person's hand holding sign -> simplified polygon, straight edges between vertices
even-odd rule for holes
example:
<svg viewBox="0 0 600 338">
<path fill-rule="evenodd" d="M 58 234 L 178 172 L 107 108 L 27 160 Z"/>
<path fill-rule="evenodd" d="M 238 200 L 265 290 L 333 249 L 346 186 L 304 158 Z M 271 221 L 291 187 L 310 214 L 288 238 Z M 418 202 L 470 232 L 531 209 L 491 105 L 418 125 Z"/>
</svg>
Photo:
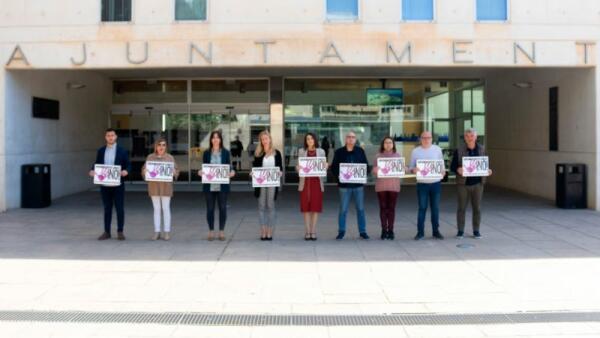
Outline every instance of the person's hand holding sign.
<svg viewBox="0 0 600 338">
<path fill-rule="evenodd" d="M 95 171 L 94 170 L 90 170 L 88 174 L 90 177 L 94 177 L 95 175 Z"/>
<path fill-rule="evenodd" d="M 230 179 L 231 178 L 235 176 L 235 171 L 233 170 L 231 170 L 229 174 Z"/>
<path fill-rule="evenodd" d="M 121 176 L 124 177 L 126 177 L 128 175 L 128 171 L 126 170 L 122 170 L 121 172 Z"/>
</svg>

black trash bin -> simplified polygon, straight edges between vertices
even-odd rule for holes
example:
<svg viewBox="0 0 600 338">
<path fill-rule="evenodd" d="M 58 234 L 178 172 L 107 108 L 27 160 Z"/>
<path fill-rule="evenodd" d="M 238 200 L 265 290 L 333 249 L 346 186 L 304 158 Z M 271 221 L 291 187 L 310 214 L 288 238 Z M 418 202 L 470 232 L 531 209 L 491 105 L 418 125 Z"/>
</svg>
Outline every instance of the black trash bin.
<svg viewBox="0 0 600 338">
<path fill-rule="evenodd" d="M 21 208 L 42 208 L 50 206 L 51 202 L 51 197 L 50 164 L 27 164 L 21 166 Z"/>
<path fill-rule="evenodd" d="M 556 165 L 556 204 L 558 208 L 575 209 L 582 209 L 587 208 L 587 184 L 586 165 L 584 164 L 572 163 L 560 163 Z"/>
</svg>

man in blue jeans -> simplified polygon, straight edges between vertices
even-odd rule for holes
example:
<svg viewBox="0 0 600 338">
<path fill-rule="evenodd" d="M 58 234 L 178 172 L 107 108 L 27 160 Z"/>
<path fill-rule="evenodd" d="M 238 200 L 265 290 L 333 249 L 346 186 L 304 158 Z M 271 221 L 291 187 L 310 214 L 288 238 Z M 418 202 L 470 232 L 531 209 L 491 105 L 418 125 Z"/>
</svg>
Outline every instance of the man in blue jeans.
<svg viewBox="0 0 600 338">
<path fill-rule="evenodd" d="M 422 240 L 424 237 L 425 220 L 428 204 L 431 208 L 431 220 L 433 233 L 433 237 L 441 240 L 444 238 L 439 229 L 439 207 L 441 191 L 441 179 L 427 179 L 425 180 L 418 180 L 417 185 L 418 203 L 419 207 L 418 214 L 418 231 L 415 240 Z M 428 131 L 424 131 L 420 137 L 420 141 L 421 145 L 412 150 L 410 168 L 413 173 L 417 172 L 416 164 L 417 160 L 443 160 L 443 155 L 440 147 L 432 144 L 432 133 Z M 442 175 L 446 174 L 444 169 Z"/>
<path fill-rule="evenodd" d="M 366 223 L 364 205 L 364 184 L 354 183 L 343 183 L 339 182 L 339 171 L 340 163 L 361 163 L 368 164 L 367 158 L 363 149 L 356 145 L 357 139 L 354 132 L 349 132 L 345 138 L 345 146 L 336 150 L 331 167 L 334 175 L 338 180 L 338 184 L 340 196 L 340 205 L 338 223 L 338 234 L 336 239 L 340 240 L 344 238 L 346 229 L 346 218 L 349 207 L 350 201 L 353 197 L 355 203 L 359 234 L 362 239 L 369 239 L 366 229 Z"/>
</svg>

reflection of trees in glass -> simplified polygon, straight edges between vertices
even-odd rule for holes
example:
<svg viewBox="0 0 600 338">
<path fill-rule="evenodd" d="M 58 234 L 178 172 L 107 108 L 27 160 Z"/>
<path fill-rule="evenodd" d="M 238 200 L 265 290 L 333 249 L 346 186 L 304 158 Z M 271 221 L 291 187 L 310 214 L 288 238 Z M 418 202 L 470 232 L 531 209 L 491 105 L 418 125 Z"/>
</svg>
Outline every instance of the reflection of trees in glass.
<svg viewBox="0 0 600 338">
<path fill-rule="evenodd" d="M 187 129 L 188 119 L 188 118 L 187 114 L 169 114 L 166 118 L 166 129 L 170 130 L 177 129 Z"/>
<path fill-rule="evenodd" d="M 206 20 L 206 0 L 176 0 L 176 20 Z"/>
</svg>

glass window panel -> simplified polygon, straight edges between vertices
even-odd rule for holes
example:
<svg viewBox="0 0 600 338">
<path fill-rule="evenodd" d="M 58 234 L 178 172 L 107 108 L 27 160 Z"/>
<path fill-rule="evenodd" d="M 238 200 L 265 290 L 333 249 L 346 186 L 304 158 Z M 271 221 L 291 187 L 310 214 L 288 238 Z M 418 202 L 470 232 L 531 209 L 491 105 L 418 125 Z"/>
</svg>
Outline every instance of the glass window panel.
<svg viewBox="0 0 600 338">
<path fill-rule="evenodd" d="M 358 20 L 358 0 L 327 0 L 327 19 L 332 20 Z"/>
<path fill-rule="evenodd" d="M 176 20 L 206 20 L 207 14 L 207 0 L 176 0 L 175 17 Z"/>
<path fill-rule="evenodd" d="M 472 91 L 469 89 L 462 91 L 462 109 L 461 109 L 463 113 L 471 113 L 472 111 Z"/>
<path fill-rule="evenodd" d="M 433 5 L 434 0 L 402 0 L 402 19 L 408 21 L 412 20 L 421 21 L 429 21 L 434 20 Z"/>
<path fill-rule="evenodd" d="M 113 103 L 119 104 L 152 103 L 187 103 L 187 81 L 183 80 L 171 81 L 155 81 L 138 80 L 134 81 L 113 81 Z"/>
<path fill-rule="evenodd" d="M 503 21 L 507 20 L 507 0 L 477 0 L 477 20 L 482 21 L 490 20 L 495 21 Z"/>
<path fill-rule="evenodd" d="M 131 21 L 131 10 L 132 12 L 131 0 L 102 0 L 101 17 L 104 22 L 130 21 Z"/>
<path fill-rule="evenodd" d="M 472 93 L 473 99 L 473 112 L 476 113 L 485 113 L 485 105 L 484 88 L 482 87 L 478 87 L 473 89 Z"/>
</svg>

